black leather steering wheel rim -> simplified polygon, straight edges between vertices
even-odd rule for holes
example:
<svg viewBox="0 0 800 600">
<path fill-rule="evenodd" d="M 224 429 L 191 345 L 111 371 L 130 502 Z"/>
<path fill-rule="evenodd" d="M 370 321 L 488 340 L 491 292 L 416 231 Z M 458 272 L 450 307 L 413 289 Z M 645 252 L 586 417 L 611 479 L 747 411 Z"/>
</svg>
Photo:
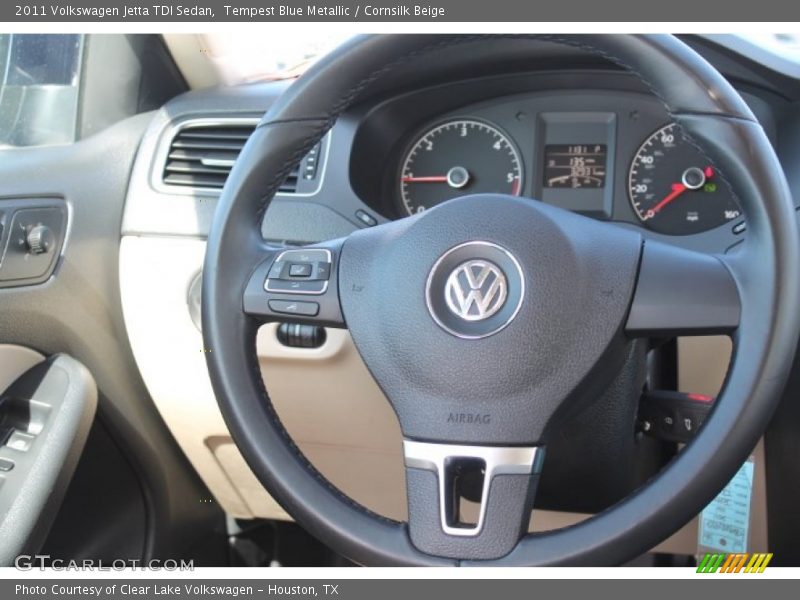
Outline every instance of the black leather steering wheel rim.
<svg viewBox="0 0 800 600">
<path fill-rule="evenodd" d="M 796 348 L 800 321 L 796 308 L 800 295 L 797 230 L 792 199 L 773 148 L 743 100 L 716 70 L 675 37 L 660 35 L 630 36 L 580 35 L 556 36 L 523 36 L 575 46 L 609 59 L 636 75 L 661 99 L 670 115 L 708 155 L 737 192 L 748 223 L 748 234 L 740 252 L 725 262 L 738 286 L 743 317 L 734 334 L 735 350 L 729 374 L 717 406 L 696 439 L 650 483 L 609 510 L 567 529 L 524 537 L 512 552 L 497 560 L 473 562 L 441 558 L 420 552 L 411 542 L 405 525 L 375 515 L 339 492 L 314 469 L 296 447 L 280 423 L 262 382 L 255 352 L 255 337 L 259 322 L 241 310 L 245 285 L 269 249 L 261 238 L 260 222 L 271 198 L 289 171 L 362 93 L 399 64 L 424 58 L 425 54 L 454 44 L 479 43 L 485 36 L 364 36 L 354 39 L 316 64 L 277 101 L 246 145 L 223 190 L 209 238 L 203 280 L 203 330 L 211 379 L 222 413 L 234 439 L 254 473 L 275 498 L 301 525 L 339 552 L 361 564 L 416 565 L 490 564 L 494 565 L 617 564 L 654 546 L 691 518 L 723 487 L 759 440 L 776 405 Z"/>
</svg>

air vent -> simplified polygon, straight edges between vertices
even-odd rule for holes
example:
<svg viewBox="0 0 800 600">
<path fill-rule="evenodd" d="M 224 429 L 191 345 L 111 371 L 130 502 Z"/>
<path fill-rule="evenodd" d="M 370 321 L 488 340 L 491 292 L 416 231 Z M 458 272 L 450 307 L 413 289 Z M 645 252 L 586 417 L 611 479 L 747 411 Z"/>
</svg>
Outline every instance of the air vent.
<svg viewBox="0 0 800 600">
<path fill-rule="evenodd" d="M 255 128 L 253 124 L 188 125 L 176 133 L 171 142 L 163 174 L 163 182 L 168 185 L 196 188 L 215 189 L 222 188 L 240 151 Z"/>
<path fill-rule="evenodd" d="M 228 123 L 215 121 L 214 123 L 193 123 L 182 126 L 174 135 L 169 147 L 162 177 L 163 184 L 170 186 L 210 190 L 221 190 L 243 146 L 255 128 L 255 123 L 232 122 Z M 290 174 L 278 190 L 280 194 L 310 193 L 316 189 L 321 156 L 321 144 L 317 144 Z"/>
</svg>

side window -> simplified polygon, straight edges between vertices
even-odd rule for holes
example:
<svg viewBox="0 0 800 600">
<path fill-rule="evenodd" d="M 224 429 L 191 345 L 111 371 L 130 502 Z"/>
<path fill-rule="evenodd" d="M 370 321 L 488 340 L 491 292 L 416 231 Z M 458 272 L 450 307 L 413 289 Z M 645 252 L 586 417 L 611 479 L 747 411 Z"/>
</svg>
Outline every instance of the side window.
<svg viewBox="0 0 800 600">
<path fill-rule="evenodd" d="M 80 73 L 83 39 L 82 35 L 30 34 L 0 34 L 0 148 L 62 144 L 74 142 L 76 136 Z"/>
</svg>

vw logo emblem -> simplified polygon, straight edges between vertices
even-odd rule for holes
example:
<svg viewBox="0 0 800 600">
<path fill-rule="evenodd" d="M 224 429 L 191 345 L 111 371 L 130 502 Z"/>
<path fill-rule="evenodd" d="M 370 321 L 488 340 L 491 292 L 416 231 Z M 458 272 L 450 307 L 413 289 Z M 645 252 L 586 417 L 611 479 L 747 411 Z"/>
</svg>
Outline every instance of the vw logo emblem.
<svg viewBox="0 0 800 600">
<path fill-rule="evenodd" d="M 428 275 L 425 292 L 425 298 L 428 310 L 435 323 L 447 332 L 462 339 L 477 340 L 493 335 L 507 326 L 519 313 L 525 294 L 525 278 L 520 264 L 511 252 L 493 242 L 476 240 L 462 243 L 448 249 L 434 263 Z"/>
<path fill-rule="evenodd" d="M 508 285 L 506 277 L 500 268 L 488 261 L 479 259 L 474 259 L 462 263 L 451 272 L 447 279 L 445 286 L 445 300 L 448 307 L 455 315 L 467 321 L 481 321 L 487 319 L 497 313 L 502 307 L 506 299 L 508 291 Z"/>
</svg>

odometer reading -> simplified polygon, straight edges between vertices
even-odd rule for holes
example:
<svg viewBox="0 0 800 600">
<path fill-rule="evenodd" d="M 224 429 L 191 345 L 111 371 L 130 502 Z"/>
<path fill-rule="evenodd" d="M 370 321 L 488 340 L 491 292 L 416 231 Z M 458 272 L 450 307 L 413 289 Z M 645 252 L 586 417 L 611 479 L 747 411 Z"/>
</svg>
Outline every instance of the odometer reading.
<svg viewBox="0 0 800 600">
<path fill-rule="evenodd" d="M 559 144 L 545 146 L 545 159 L 544 186 L 550 188 L 601 188 L 605 186 L 607 148 L 605 144 Z"/>
<path fill-rule="evenodd" d="M 522 169 L 519 153 L 509 138 L 496 127 L 485 122 L 471 119 L 457 119 L 437 125 L 418 138 L 406 153 L 400 173 L 400 198 L 405 212 L 410 215 L 421 212 L 445 201 L 463 195 L 479 193 L 502 193 L 520 195 L 522 188 Z"/>
<path fill-rule="evenodd" d="M 705 156 L 693 145 L 684 139 L 677 125 L 672 123 L 653 133 L 639 148 L 631 164 L 629 175 L 629 195 L 634 211 L 647 228 L 662 233 L 676 235 L 684 235 L 702 232 L 740 217 L 741 213 L 730 187 L 720 178 Z"/>
</svg>

